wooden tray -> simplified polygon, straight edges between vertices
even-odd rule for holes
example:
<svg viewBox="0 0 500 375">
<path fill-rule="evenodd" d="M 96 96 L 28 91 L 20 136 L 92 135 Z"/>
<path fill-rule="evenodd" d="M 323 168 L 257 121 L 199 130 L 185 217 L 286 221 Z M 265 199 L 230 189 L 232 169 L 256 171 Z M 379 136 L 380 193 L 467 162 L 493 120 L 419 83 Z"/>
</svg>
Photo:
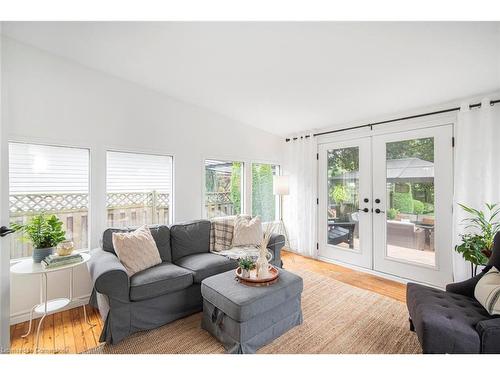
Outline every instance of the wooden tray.
<svg viewBox="0 0 500 375">
<path fill-rule="evenodd" d="M 239 266 L 235 271 L 236 279 L 241 283 L 246 285 L 253 286 L 266 286 L 271 285 L 278 281 L 279 275 L 279 270 L 275 267 L 269 264 L 270 277 L 258 279 L 256 276 L 256 270 L 251 270 L 249 278 L 242 277 L 241 273 L 241 269 Z"/>
</svg>

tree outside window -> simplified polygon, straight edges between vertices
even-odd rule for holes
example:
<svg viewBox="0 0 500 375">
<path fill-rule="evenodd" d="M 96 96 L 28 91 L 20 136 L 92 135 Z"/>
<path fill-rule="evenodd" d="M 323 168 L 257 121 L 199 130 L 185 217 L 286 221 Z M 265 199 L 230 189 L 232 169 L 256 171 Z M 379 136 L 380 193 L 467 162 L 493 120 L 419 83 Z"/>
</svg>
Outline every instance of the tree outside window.
<svg viewBox="0 0 500 375">
<path fill-rule="evenodd" d="M 260 215 L 263 222 L 268 222 L 276 220 L 277 214 L 277 198 L 273 193 L 273 175 L 277 175 L 279 167 L 275 165 L 254 163 L 252 166 L 252 216 Z"/>
</svg>

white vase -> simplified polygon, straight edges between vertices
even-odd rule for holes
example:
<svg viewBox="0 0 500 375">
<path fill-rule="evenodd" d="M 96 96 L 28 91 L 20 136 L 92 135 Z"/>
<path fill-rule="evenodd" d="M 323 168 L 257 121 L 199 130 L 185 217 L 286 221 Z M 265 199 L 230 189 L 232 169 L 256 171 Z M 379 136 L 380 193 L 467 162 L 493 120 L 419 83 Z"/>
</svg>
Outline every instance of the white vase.
<svg viewBox="0 0 500 375">
<path fill-rule="evenodd" d="M 272 259 L 272 255 L 268 250 L 267 248 L 261 248 L 259 252 L 259 256 L 256 262 L 256 266 L 257 276 L 260 279 L 268 278 L 270 276 L 269 269 L 269 263 Z"/>
</svg>

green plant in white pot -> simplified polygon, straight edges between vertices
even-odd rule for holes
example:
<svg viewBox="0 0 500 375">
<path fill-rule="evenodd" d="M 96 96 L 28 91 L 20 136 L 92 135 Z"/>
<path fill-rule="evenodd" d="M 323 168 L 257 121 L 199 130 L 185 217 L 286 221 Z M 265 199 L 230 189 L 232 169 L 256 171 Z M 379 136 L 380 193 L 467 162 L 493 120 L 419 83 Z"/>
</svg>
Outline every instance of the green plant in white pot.
<svg viewBox="0 0 500 375">
<path fill-rule="evenodd" d="M 251 277 L 250 276 L 250 271 L 255 268 L 256 265 L 254 260 L 250 257 L 246 257 L 241 259 L 238 261 L 240 268 L 242 277 L 247 278 Z"/>
<path fill-rule="evenodd" d="M 52 254 L 59 243 L 65 240 L 65 232 L 62 228 L 63 222 L 54 215 L 38 214 L 29 219 L 29 221 L 25 224 L 12 223 L 11 225 L 14 230 L 22 232 L 23 234 L 22 240 L 25 241 L 31 242 L 33 246 L 33 252 L 32 256 L 35 263 L 39 263 L 47 256 Z"/>
</svg>

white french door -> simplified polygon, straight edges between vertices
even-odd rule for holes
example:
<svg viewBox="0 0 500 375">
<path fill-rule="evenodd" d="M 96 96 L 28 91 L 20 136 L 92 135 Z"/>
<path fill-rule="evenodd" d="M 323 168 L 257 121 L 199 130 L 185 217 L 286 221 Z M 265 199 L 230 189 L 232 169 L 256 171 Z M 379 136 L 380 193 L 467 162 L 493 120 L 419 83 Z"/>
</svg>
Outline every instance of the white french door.
<svg viewBox="0 0 500 375">
<path fill-rule="evenodd" d="M 452 280 L 452 201 L 453 197 L 452 125 L 366 136 L 361 138 L 318 145 L 319 163 L 319 254 L 321 258 L 338 261 L 400 277 L 439 286 L 443 286 Z"/>
<path fill-rule="evenodd" d="M 452 125 L 381 135 L 373 137 L 373 188 L 374 206 L 373 221 L 374 261 L 373 266 L 375 270 L 426 283 L 442 286 L 452 281 L 452 214 L 453 182 L 452 143 Z"/>
<path fill-rule="evenodd" d="M 319 145 L 319 209 L 320 215 L 319 220 L 320 256 L 331 259 L 368 268 L 372 267 L 372 242 L 371 238 L 372 228 L 371 200 L 371 137 L 366 137 L 358 139 Z"/>
</svg>

